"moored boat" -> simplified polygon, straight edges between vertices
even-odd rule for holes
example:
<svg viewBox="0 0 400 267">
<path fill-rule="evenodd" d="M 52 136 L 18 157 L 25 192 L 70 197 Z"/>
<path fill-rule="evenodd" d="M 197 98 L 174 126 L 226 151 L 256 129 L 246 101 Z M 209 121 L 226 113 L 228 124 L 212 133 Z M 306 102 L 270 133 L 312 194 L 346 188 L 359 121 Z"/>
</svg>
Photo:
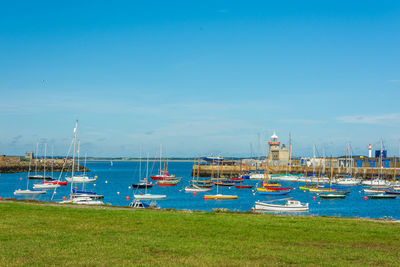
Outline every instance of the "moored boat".
<svg viewBox="0 0 400 267">
<path fill-rule="evenodd" d="M 307 203 L 303 204 L 299 201 L 295 200 L 289 200 L 291 199 L 287 200 L 285 204 L 274 204 L 266 202 L 256 201 L 255 204 L 255 210 L 265 211 L 284 212 L 304 212 L 309 211 L 309 204 Z"/>
<path fill-rule="evenodd" d="M 24 190 L 19 189 L 14 191 L 14 195 L 33 195 L 46 194 L 46 191 L 42 190 L 32 190 L 28 189 Z"/>
<path fill-rule="evenodd" d="M 146 194 L 134 194 L 134 198 L 137 199 L 165 199 L 166 197 L 166 195 L 154 194 L 144 193 Z"/>
<path fill-rule="evenodd" d="M 398 196 L 397 195 L 391 194 L 386 194 L 380 193 L 382 194 L 369 195 L 368 198 L 373 199 L 394 199 Z"/>
<path fill-rule="evenodd" d="M 160 186 L 173 186 L 177 185 L 180 181 L 179 179 L 173 179 L 175 180 L 170 179 L 172 180 L 158 180 L 157 184 Z"/>
<path fill-rule="evenodd" d="M 336 194 L 331 193 L 327 194 L 323 194 L 319 195 L 320 198 L 325 199 L 342 199 L 346 197 L 346 195 L 344 194 Z"/>
<path fill-rule="evenodd" d="M 235 185 L 235 188 L 242 189 L 249 189 L 253 188 L 253 185 Z"/>
<path fill-rule="evenodd" d="M 239 197 L 236 195 L 227 195 L 217 194 L 215 195 L 205 195 L 204 198 L 206 200 L 210 199 L 219 200 L 223 200 L 236 199 Z"/>
</svg>

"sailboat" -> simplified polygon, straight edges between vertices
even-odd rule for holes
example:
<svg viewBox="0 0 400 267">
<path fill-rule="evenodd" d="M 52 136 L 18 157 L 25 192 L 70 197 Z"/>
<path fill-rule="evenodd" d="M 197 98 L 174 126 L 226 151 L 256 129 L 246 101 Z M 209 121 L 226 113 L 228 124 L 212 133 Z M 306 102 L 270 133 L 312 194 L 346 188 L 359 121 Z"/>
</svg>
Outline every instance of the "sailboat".
<svg viewBox="0 0 400 267">
<path fill-rule="evenodd" d="M 166 197 L 166 195 L 157 194 L 153 194 L 147 193 L 148 186 L 145 186 L 145 191 L 144 195 L 143 193 L 138 194 L 134 194 L 134 199 L 140 200 L 153 199 L 165 199 Z M 146 178 L 143 180 L 146 181 L 148 180 L 148 173 L 149 161 L 149 157 L 147 154 L 147 159 L 146 174 Z"/>
<path fill-rule="evenodd" d="M 33 175 L 28 174 L 28 179 L 37 180 L 49 180 L 49 181 L 53 180 L 53 177 L 47 176 L 46 176 L 44 172 L 44 175 L 38 174 L 38 159 L 37 155 L 38 153 L 38 149 L 39 143 L 37 143 L 36 146 L 35 163 L 35 174 Z"/>
<path fill-rule="evenodd" d="M 65 204 L 66 203 L 79 204 L 96 205 L 100 205 L 105 204 L 100 199 L 104 197 L 102 195 L 98 195 L 94 192 L 86 191 L 83 190 L 79 191 L 74 188 L 74 183 L 83 183 L 81 182 L 77 182 L 75 181 L 79 179 L 75 179 L 75 166 L 75 161 L 77 142 L 78 121 L 77 119 L 75 129 L 74 127 L 73 147 L 72 170 L 70 180 L 71 187 L 70 192 L 70 198 L 67 200 L 62 201 L 61 203 Z"/>
<path fill-rule="evenodd" d="M 176 175 L 170 175 L 168 172 L 168 166 L 167 168 L 168 162 L 164 163 L 164 171 L 162 168 L 162 145 L 160 145 L 160 157 L 159 161 L 160 165 L 159 174 L 158 174 L 151 176 L 151 179 L 156 180 L 162 180 L 175 179 L 179 179 L 174 176 Z"/>
<path fill-rule="evenodd" d="M 262 187 L 256 187 L 258 194 L 265 195 L 284 195 L 290 193 L 290 189 L 284 188 L 282 189 L 278 187 L 281 185 L 277 184 L 270 184 L 268 180 L 269 179 L 268 156 L 266 156 L 265 161 L 266 159 L 265 165 L 264 180 L 262 184 Z"/>
<path fill-rule="evenodd" d="M 218 200 L 225 200 L 236 199 L 239 197 L 236 195 L 227 195 L 219 194 L 218 190 L 219 188 L 219 184 L 217 183 L 213 183 L 216 184 L 217 192 L 217 194 L 215 195 L 205 195 L 204 198 L 206 200 L 213 200 L 211 199 Z M 218 177 L 220 177 L 220 176 L 218 172 Z M 219 172 L 219 168 L 218 171 Z M 219 162 L 218 163 L 219 165 Z"/>
<path fill-rule="evenodd" d="M 71 182 L 76 183 L 93 183 L 97 180 L 97 176 L 91 177 L 89 177 L 86 173 L 86 169 L 84 169 L 84 173 L 79 173 L 79 169 L 80 165 L 79 166 L 80 150 L 80 140 L 78 143 L 78 157 L 77 162 L 78 160 L 77 169 L 77 173 L 76 175 L 72 175 L 69 177 L 65 177 L 66 180 L 71 183 Z M 85 157 L 85 161 L 86 163 L 86 159 Z"/>
<path fill-rule="evenodd" d="M 42 183 L 36 184 L 33 185 L 33 189 L 55 189 L 59 187 L 60 187 L 60 185 L 56 183 L 44 183 L 47 181 L 45 180 L 46 174 L 46 165 L 47 157 L 46 159 L 47 148 L 47 144 L 45 144 L 44 161 L 43 167 L 44 165 L 43 174 L 43 179 Z"/>
<path fill-rule="evenodd" d="M 141 178 L 142 168 L 142 162 L 141 149 L 140 151 L 139 169 L 139 182 L 137 183 L 133 183 L 132 186 L 133 189 L 137 189 L 152 188 L 154 184 L 147 181 L 147 174 L 146 177 L 143 181 Z M 148 158 L 147 160 L 147 170 L 148 168 Z"/>
<path fill-rule="evenodd" d="M 31 190 L 29 188 L 29 180 L 31 168 L 31 166 L 32 158 L 29 163 L 29 166 L 27 178 L 26 188 L 25 190 L 21 189 L 18 189 L 14 191 L 14 195 L 19 196 L 26 196 L 28 195 L 33 196 L 42 194 L 46 194 L 46 191 L 42 190 L 35 189 Z"/>
<path fill-rule="evenodd" d="M 211 190 L 212 190 L 212 186 L 210 187 L 203 187 L 198 185 L 199 177 L 199 171 L 200 159 L 199 157 L 198 162 L 196 176 L 197 179 L 196 180 L 192 180 L 192 182 L 189 187 L 185 187 L 185 192 L 207 192 Z"/>
<path fill-rule="evenodd" d="M 346 197 L 346 192 L 337 191 L 336 189 L 332 189 L 333 170 L 333 168 L 332 157 L 331 159 L 331 171 L 329 187 L 328 191 L 322 191 L 326 194 L 320 194 L 319 197 L 323 199 L 341 199 Z"/>
</svg>

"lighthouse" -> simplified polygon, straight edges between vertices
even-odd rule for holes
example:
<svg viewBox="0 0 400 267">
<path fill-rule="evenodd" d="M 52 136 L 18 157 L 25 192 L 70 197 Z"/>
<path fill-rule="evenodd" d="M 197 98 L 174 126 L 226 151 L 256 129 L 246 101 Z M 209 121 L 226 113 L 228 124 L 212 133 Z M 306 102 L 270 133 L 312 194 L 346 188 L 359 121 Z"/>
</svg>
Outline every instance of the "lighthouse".
<svg viewBox="0 0 400 267">
<path fill-rule="evenodd" d="M 268 158 L 269 160 L 278 161 L 285 161 L 287 162 L 289 158 L 289 151 L 287 150 L 285 145 L 280 143 L 278 137 L 275 132 L 274 132 L 270 139 L 269 143 L 268 141 L 269 147 L 269 151 Z"/>
<path fill-rule="evenodd" d="M 372 151 L 373 147 L 370 143 L 367 147 L 368 149 L 369 155 L 368 153 L 370 159 L 372 156 Z"/>
</svg>

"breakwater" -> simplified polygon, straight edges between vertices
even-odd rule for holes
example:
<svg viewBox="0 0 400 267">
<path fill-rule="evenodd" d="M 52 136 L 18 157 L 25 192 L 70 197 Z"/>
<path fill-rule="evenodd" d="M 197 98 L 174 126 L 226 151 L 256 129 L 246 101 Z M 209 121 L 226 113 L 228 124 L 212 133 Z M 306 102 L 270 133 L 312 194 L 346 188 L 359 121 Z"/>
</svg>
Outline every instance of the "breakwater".
<svg viewBox="0 0 400 267">
<path fill-rule="evenodd" d="M 21 161 L 22 162 L 0 162 L 0 173 L 17 173 L 28 172 L 30 168 L 31 173 L 38 172 L 43 172 L 45 167 L 43 162 L 41 162 L 34 166 L 30 166 L 29 162 L 25 162 Z M 64 166 L 64 162 L 56 162 L 52 165 L 50 162 L 46 163 L 46 172 L 49 173 L 53 170 L 55 172 L 61 172 L 63 168 L 64 172 L 69 171 L 71 171 L 72 167 L 71 168 L 71 163 L 69 162 Z M 79 170 L 79 171 L 83 171 L 90 172 L 90 170 L 81 166 L 79 166 Z M 78 166 L 76 164 L 75 169 L 76 172 L 78 170 Z"/>
<path fill-rule="evenodd" d="M 199 165 L 193 165 L 192 172 L 193 176 L 205 177 L 226 178 L 235 177 L 244 172 L 257 170 L 257 168 L 253 166 L 241 165 L 211 165 L 201 164 Z M 400 175 L 400 168 L 382 168 L 378 167 L 374 168 L 370 167 L 350 168 L 333 167 L 333 176 L 344 175 L 349 175 L 351 172 L 353 176 L 362 178 L 363 179 L 370 179 L 379 175 L 380 175 L 385 179 L 393 179 L 394 175 Z M 331 169 L 329 168 L 324 169 L 320 167 L 315 168 L 306 166 L 292 166 L 290 172 L 293 174 L 297 174 L 312 175 L 314 171 L 318 176 L 318 173 L 330 176 Z M 285 166 L 269 166 L 268 170 L 270 174 L 284 174 L 288 173 L 288 168 Z M 264 167 L 258 167 L 262 169 Z"/>
</svg>

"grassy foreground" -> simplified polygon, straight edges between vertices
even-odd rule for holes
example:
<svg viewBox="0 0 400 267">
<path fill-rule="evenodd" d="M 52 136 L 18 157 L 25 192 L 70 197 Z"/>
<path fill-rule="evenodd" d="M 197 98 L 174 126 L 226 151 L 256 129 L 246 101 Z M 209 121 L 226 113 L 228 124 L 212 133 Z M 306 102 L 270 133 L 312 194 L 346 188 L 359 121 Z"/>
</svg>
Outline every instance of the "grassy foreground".
<svg viewBox="0 0 400 267">
<path fill-rule="evenodd" d="M 198 266 L 213 265 L 225 266 L 244 265 L 326 265 L 331 266 L 358 265 L 400 265 L 400 224 L 362 220 L 319 217 L 300 217 L 223 213 L 189 213 L 170 211 L 99 209 L 46 206 L 0 201 L 0 266 L 47 265 L 94 266 L 137 265 L 194 265 Z"/>
</svg>

